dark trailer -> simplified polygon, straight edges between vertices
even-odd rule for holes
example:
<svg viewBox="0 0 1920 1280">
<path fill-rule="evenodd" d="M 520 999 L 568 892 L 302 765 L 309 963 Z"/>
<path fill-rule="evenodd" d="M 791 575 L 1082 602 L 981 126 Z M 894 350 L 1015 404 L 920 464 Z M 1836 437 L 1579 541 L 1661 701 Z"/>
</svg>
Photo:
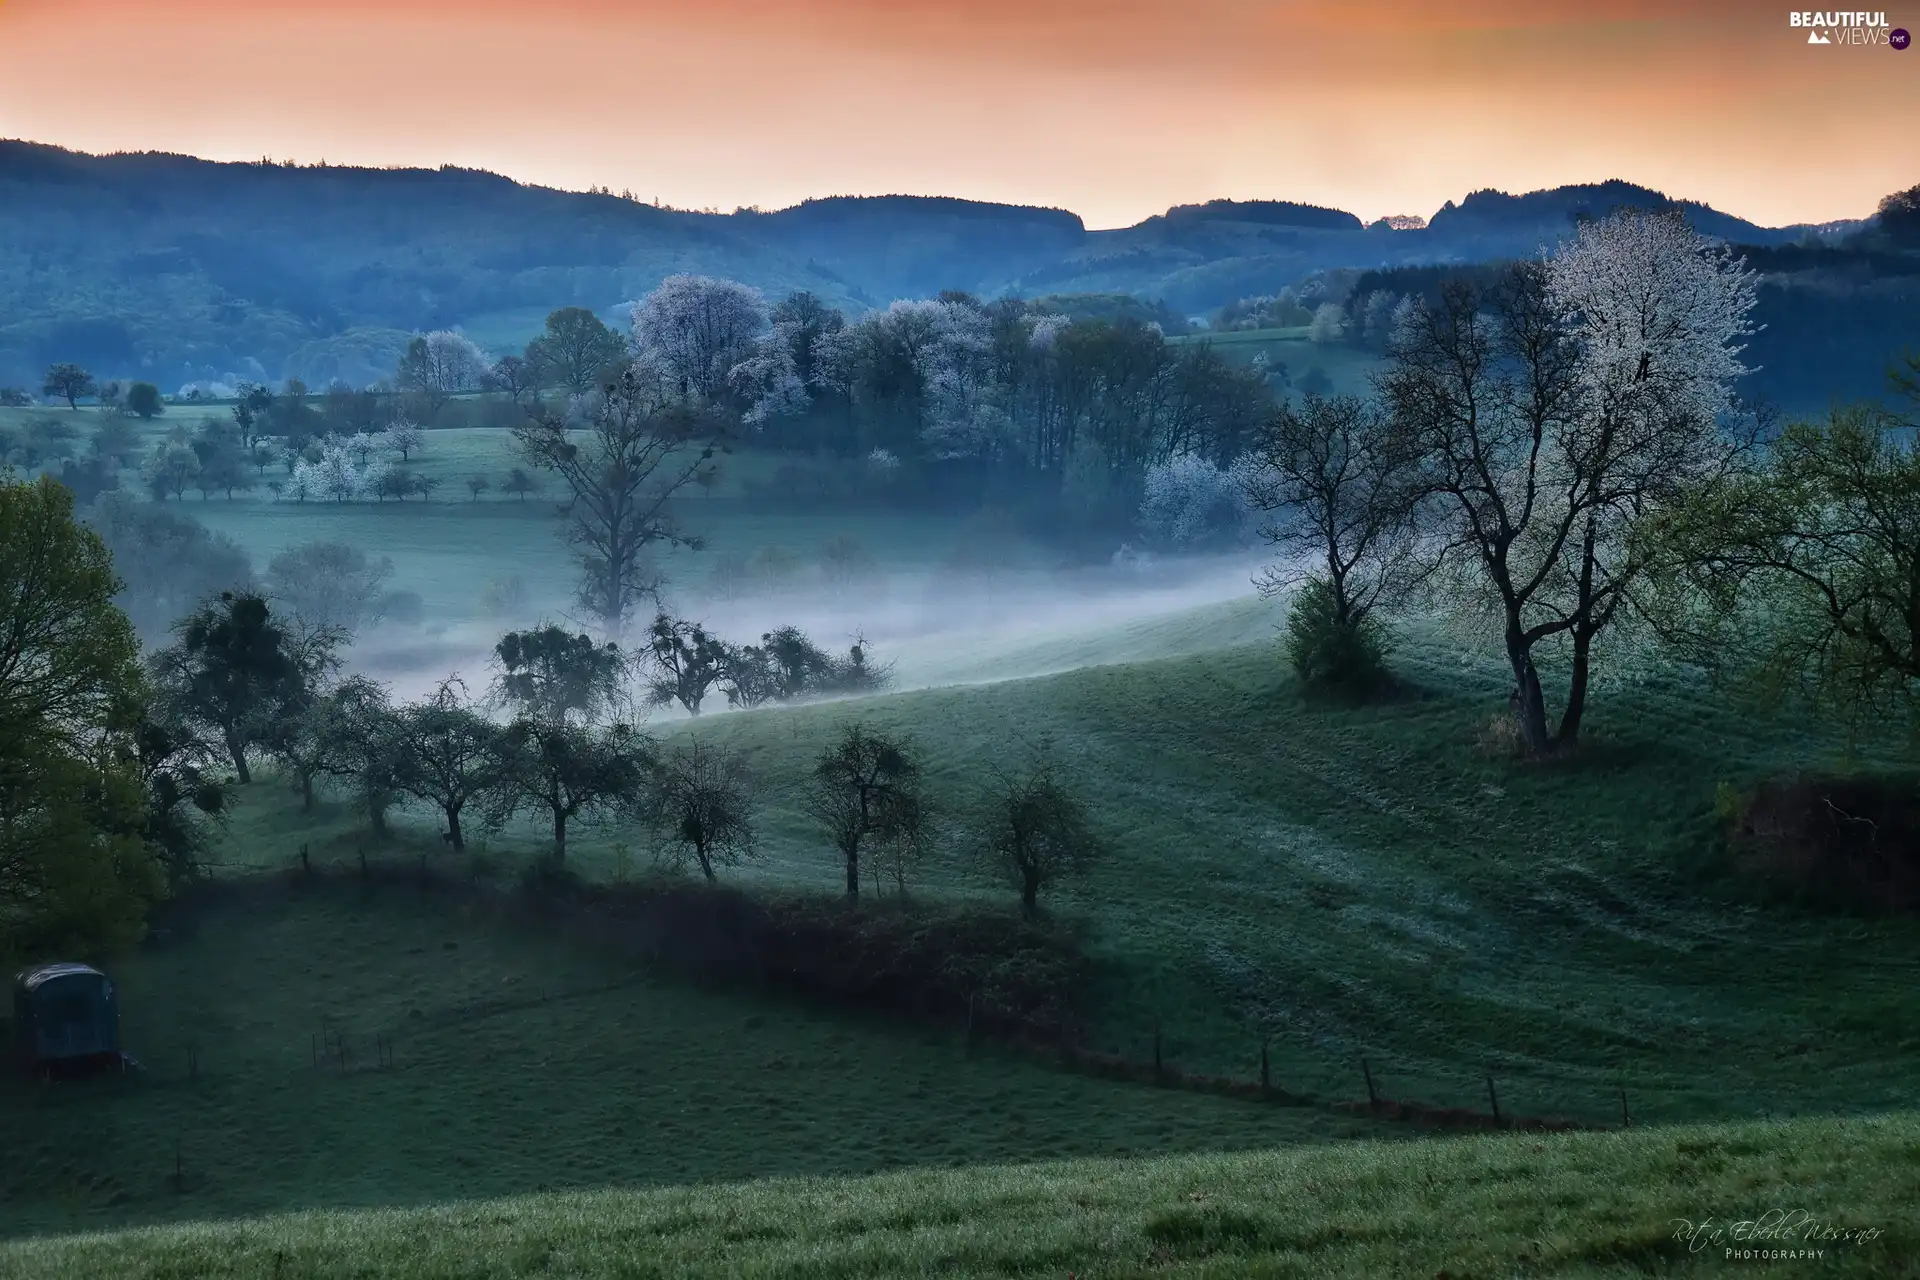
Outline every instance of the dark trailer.
<svg viewBox="0 0 1920 1280">
<path fill-rule="evenodd" d="M 13 1017 L 16 1050 L 29 1069 L 41 1072 L 99 1062 L 117 1062 L 120 1057 L 118 1010 L 114 985 L 103 973 L 81 963 L 61 963 L 36 966 L 16 975 Z"/>
</svg>

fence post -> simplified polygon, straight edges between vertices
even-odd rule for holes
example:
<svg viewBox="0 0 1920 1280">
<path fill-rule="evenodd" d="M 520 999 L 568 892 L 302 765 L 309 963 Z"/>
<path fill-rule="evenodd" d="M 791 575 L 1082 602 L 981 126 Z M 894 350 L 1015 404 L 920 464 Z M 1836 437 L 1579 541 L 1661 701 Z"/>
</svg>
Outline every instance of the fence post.
<svg viewBox="0 0 1920 1280">
<path fill-rule="evenodd" d="M 1631 1119 L 1626 1092 L 1623 1085 L 1620 1089 L 1620 1097 L 1623 1127 L 1631 1127 Z"/>
<path fill-rule="evenodd" d="M 1492 1076 L 1488 1074 L 1486 1078 L 1486 1082 L 1494 1121 L 1496 1126 L 1501 1124 L 1501 1114 L 1497 1094 Z"/>
<path fill-rule="evenodd" d="M 1271 1087 L 1270 1083 L 1269 1050 L 1267 1042 L 1263 1041 L 1260 1056 L 1260 1084 L 1262 1095 L 1265 1096 L 1270 1093 Z"/>
<path fill-rule="evenodd" d="M 1368 1061 L 1363 1057 L 1361 1061 L 1370 1107 L 1378 1107 L 1378 1096 Z"/>
<path fill-rule="evenodd" d="M 1156 1024 L 1153 1036 L 1153 1066 L 1156 1083 L 1163 1082 L 1162 1037 L 1160 1027 Z"/>
</svg>

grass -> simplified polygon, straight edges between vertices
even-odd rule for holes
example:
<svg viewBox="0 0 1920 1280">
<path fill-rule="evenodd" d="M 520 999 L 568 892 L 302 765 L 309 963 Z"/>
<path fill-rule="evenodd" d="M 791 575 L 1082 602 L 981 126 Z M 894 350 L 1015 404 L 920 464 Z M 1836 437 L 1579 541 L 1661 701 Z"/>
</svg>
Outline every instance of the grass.
<svg viewBox="0 0 1920 1280">
<path fill-rule="evenodd" d="M 1278 1151 L 901 1172 L 864 1179 L 782 1179 L 666 1190 L 570 1192 L 488 1201 L 475 1197 L 427 1209 L 336 1211 L 19 1242 L 0 1247 L 0 1272 L 25 1280 L 191 1277 L 634 1277 L 684 1275 L 783 1277 L 1005 1276 L 1386 1277 L 1727 1275 L 1912 1276 L 1917 1256 L 1911 1207 L 1920 1200 L 1920 1120 L 1907 1113 L 1868 1120 L 1810 1120 L 1539 1138 L 1508 1136 L 1291 1148 Z M 1820 1250 L 1819 1258 L 1752 1260 L 1742 1252 Z"/>
<path fill-rule="evenodd" d="M 1029 1160 L 1055 1156 L 1240 1149 L 1368 1132 L 1373 1124 L 1328 1113 L 1091 1079 L 964 1046 L 958 1033 L 894 1028 L 646 980 L 553 940 L 497 925 L 419 890 L 237 888 L 187 916 L 192 931 L 112 965 L 123 1014 L 123 1041 L 146 1069 L 133 1077 L 47 1086 L 0 1079 L 0 1125 L 7 1154 L 0 1180 L 0 1236 L 318 1208 L 412 1205 L 546 1189 L 663 1184 Z M 343 1038 L 347 1058 L 316 1061 L 315 1036 Z M 380 1042 L 391 1045 L 392 1069 L 380 1069 Z"/>
<path fill-rule="evenodd" d="M 1351 710 L 1304 699 L 1268 641 L 1206 651 L 1206 643 L 1258 625 L 1252 606 L 1232 604 L 1006 651 L 1006 662 L 1109 663 L 1039 678 L 917 690 L 864 700 L 662 722 L 669 743 L 691 735 L 742 750 L 762 785 L 763 863 L 737 875 L 743 882 L 833 892 L 842 874 L 803 812 L 800 780 L 838 725 L 855 716 L 911 736 L 923 751 L 946 835 L 911 882 L 919 895 L 1007 902 L 1010 893 L 971 836 L 984 774 L 1028 742 L 1051 738 L 1110 841 L 1107 860 L 1049 895 L 1051 908 L 1081 923 L 1102 972 L 1090 1048 L 1145 1058 L 1158 1028 L 1168 1059 L 1190 1070 L 1247 1077 L 1268 1039 L 1276 1084 L 1324 1099 L 1364 1097 L 1363 1056 L 1385 1093 L 1438 1105 L 1485 1108 L 1490 1074 L 1506 1111 L 1614 1123 L 1624 1089 L 1635 1118 L 1666 1122 L 1808 1112 L 1864 1112 L 1910 1104 L 1920 1017 L 1909 993 L 1920 970 L 1920 926 L 1913 921 L 1834 917 L 1754 904 L 1740 887 L 1691 872 L 1711 842 L 1714 785 L 1834 759 L 1839 745 L 1785 723 L 1752 724 L 1680 679 L 1607 689 L 1597 698 L 1586 757 L 1546 769 L 1480 755 L 1472 744 L 1505 692 L 1498 673 L 1439 649 L 1401 659 L 1421 692 L 1385 706 Z M 302 839 L 319 859 L 350 859 L 363 840 L 355 814 L 335 805 L 310 820 L 273 784 L 259 784 L 234 825 L 237 861 L 284 868 Z M 577 833 L 571 858 L 590 878 L 616 875 L 618 831 Z M 490 855 L 520 862 L 541 848 L 530 827 L 495 837 Z M 431 815 L 414 814 L 411 839 L 433 848 Z M 1141 662 L 1155 644 L 1188 656 Z"/>
</svg>

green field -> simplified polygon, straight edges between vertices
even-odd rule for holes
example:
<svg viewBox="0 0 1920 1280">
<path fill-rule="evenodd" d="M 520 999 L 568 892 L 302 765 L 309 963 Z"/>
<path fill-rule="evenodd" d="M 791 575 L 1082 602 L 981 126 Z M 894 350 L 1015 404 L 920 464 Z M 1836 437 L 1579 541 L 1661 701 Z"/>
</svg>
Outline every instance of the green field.
<svg viewBox="0 0 1920 1280">
<path fill-rule="evenodd" d="M 888 616 L 899 691 L 846 702 L 659 720 L 655 733 L 738 747 L 760 783 L 763 862 L 728 877 L 751 886 L 835 893 L 842 872 L 803 814 L 800 781 L 825 742 L 855 716 L 910 735 L 923 752 L 943 835 L 908 887 L 921 900 L 1011 902 L 973 835 L 987 767 L 1049 738 L 1092 808 L 1110 853 L 1045 903 L 1078 928 L 1097 967 L 1087 1047 L 1196 1071 L 1250 1079 L 1266 1043 L 1275 1084 L 1315 1103 L 1291 1108 L 1092 1079 L 991 1050 L 964 1054 L 957 1028 L 893 1026 L 665 982 L 413 889 L 268 891 L 255 873 L 372 858 L 510 875 L 541 851 L 531 826 L 490 835 L 463 861 L 443 852 L 431 813 L 400 812 L 392 845 L 375 845 L 352 806 L 330 797 L 311 815 L 271 776 L 245 789 L 215 856 L 224 890 L 164 943 L 116 962 L 128 1049 L 149 1068 L 135 1080 L 68 1089 L 0 1086 L 0 1237 L 313 1211 L 315 1216 L 0 1249 L 0 1275 L 399 1274 L 672 1274 L 677 1266 L 787 1275 L 1003 1274 L 1674 1274 L 1721 1264 L 1675 1249 L 1667 1220 L 1793 1198 L 1811 1210 L 1886 1225 L 1914 1200 L 1920 922 L 1824 914 L 1770 902 L 1714 866 L 1714 791 L 1802 767 L 1904 765 L 1901 752 L 1742 713 L 1686 673 L 1645 666 L 1598 689 L 1579 758 L 1529 767 L 1480 747 L 1509 683 L 1490 653 L 1422 623 L 1406 627 L 1393 660 L 1409 689 L 1390 703 L 1350 709 L 1303 696 L 1273 638 L 1278 616 L 1231 562 L 1193 564 L 1100 596 L 1038 572 L 976 597 L 933 575 L 967 535 L 959 520 L 756 512 L 738 483 L 777 464 L 750 454 L 685 512 L 712 547 L 674 565 L 678 587 L 695 596 L 715 553 L 780 546 L 806 558 L 836 535 L 857 536 L 880 560 L 887 586 L 842 611 L 847 628 Z M 443 480 L 432 502 L 342 505 L 190 498 L 179 507 L 243 542 L 260 570 L 278 548 L 339 537 L 394 559 L 396 587 L 422 593 L 433 625 L 383 635 L 383 661 L 428 677 L 479 654 L 504 622 L 478 616 L 479 583 L 521 575 L 538 610 L 561 610 L 572 577 L 551 499 L 468 498 L 460 477 L 512 466 L 504 432 L 439 431 L 413 465 Z M 1505 1112 L 1616 1126 L 1629 1105 L 1634 1134 L 1405 1142 L 1409 1129 L 1353 1119 L 1332 1104 L 1365 1096 L 1362 1059 L 1389 1097 L 1485 1110 L 1490 1079 Z M 638 871 L 640 836 L 618 829 L 578 832 L 569 858 L 591 880 Z M 1848 1274 L 1902 1274 L 1914 1242 L 1898 1234 L 1839 1259 Z M 716 1189 L 624 1190 L 958 1166 L 864 1183 L 795 1181 Z M 1012 1169 L 1008 1162 L 1123 1155 L 1161 1160 Z M 314 1064 L 315 1036 L 344 1034 L 348 1066 Z M 557 1199 L 447 1205 L 564 1189 Z"/>
<path fill-rule="evenodd" d="M 859 1180 L 790 1179 L 640 1192 L 606 1190 L 459 1202 L 434 1208 L 298 1214 L 236 1224 L 200 1224 L 0 1245 L 0 1271 L 27 1280 L 375 1276 L 422 1280 L 548 1276 L 982 1277 L 1269 1276 L 1311 1280 L 1499 1276 L 1911 1276 L 1915 1251 L 1912 1207 L 1920 1201 L 1920 1123 L 1911 1113 L 1861 1121 L 1807 1120 L 1530 1139 L 1524 1136 L 1293 1147 L 1277 1151 L 906 1172 Z M 1819 1250 L 1819 1257 L 1763 1258 L 1780 1251 Z"/>
</svg>

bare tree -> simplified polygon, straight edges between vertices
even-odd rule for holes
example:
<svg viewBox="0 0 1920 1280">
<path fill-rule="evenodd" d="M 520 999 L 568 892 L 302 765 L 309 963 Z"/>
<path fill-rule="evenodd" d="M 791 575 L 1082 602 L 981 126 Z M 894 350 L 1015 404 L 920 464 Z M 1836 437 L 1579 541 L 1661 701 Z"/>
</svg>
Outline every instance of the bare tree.
<svg viewBox="0 0 1920 1280">
<path fill-rule="evenodd" d="M 818 822 L 844 860 L 847 898 L 858 900 L 862 851 L 891 843 L 907 848 L 916 848 L 926 829 L 926 807 L 921 791 L 921 766 L 910 743 L 855 723 L 844 726 L 836 742 L 821 754 L 812 771 L 812 789 L 806 800 L 807 811 Z"/>
<path fill-rule="evenodd" d="M 674 517 L 673 499 L 714 465 L 714 457 L 723 445 L 719 420 L 673 398 L 650 371 L 628 366 L 595 398 L 585 432 L 570 431 L 564 418 L 549 411 L 514 429 L 515 440 L 530 463 L 558 474 L 568 487 L 566 535 L 582 569 L 579 604 L 600 619 L 608 634 L 618 636 L 635 607 L 658 598 L 661 580 L 654 552 L 668 546 L 700 547 L 703 540 L 683 532 Z"/>
<path fill-rule="evenodd" d="M 1105 848 L 1093 830 L 1085 805 L 1070 790 L 1048 745 L 1044 743 L 1022 769 L 995 768 L 992 806 L 986 822 L 986 850 L 1010 875 L 1020 891 L 1023 909 L 1035 912 L 1039 891 L 1067 873 L 1083 869 L 1101 856 Z"/>
<path fill-rule="evenodd" d="M 590 818 L 631 807 L 640 799 L 653 757 L 653 742 L 628 724 L 584 725 L 522 716 L 507 727 L 500 737 L 501 784 L 491 793 L 487 817 L 494 826 L 524 808 L 550 817 L 553 837 L 552 858 L 564 863 L 570 824 L 577 819 Z"/>
<path fill-rule="evenodd" d="M 759 856 L 752 814 L 754 789 L 744 759 L 738 754 L 692 741 L 664 756 L 659 765 L 650 812 L 656 845 L 666 850 L 673 862 L 691 858 L 709 884 L 716 881 L 716 867 L 738 865 Z"/>
<path fill-rule="evenodd" d="M 438 807 L 447 822 L 443 838 L 457 851 L 465 848 L 461 816 L 469 803 L 490 797 L 501 787 L 506 775 L 502 731 L 467 702 L 465 685 L 456 678 L 443 681 L 427 700 L 400 708 L 392 723 L 392 781 L 394 788 Z"/>
<path fill-rule="evenodd" d="M 1390 418 L 1377 405 L 1351 395 L 1330 398 L 1308 395 L 1298 409 L 1283 404 L 1258 435 L 1245 486 L 1250 504 L 1271 517 L 1260 533 L 1283 557 L 1255 580 L 1264 595 L 1280 595 L 1310 575 L 1324 576 L 1344 623 L 1361 624 L 1377 606 L 1394 602 L 1423 576 L 1416 540 L 1420 473 L 1418 459 L 1395 432 Z"/>
</svg>

